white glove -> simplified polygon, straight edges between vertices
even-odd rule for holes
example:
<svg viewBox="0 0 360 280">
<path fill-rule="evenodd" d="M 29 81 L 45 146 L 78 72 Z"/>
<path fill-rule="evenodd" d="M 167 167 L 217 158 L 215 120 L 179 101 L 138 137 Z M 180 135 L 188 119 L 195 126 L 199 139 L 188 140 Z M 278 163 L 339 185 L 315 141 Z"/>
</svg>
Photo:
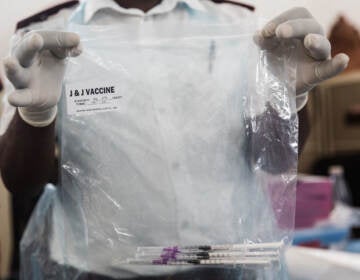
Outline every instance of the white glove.
<svg viewBox="0 0 360 280">
<path fill-rule="evenodd" d="M 338 54 L 331 59 L 331 44 L 325 36 L 323 28 L 313 17 L 307 9 L 303 8 L 293 8 L 281 14 L 266 24 L 264 28 L 255 35 L 255 42 L 263 49 L 269 50 L 271 52 L 281 52 L 281 40 L 295 40 L 299 42 L 296 49 L 297 75 L 296 91 L 297 95 L 297 106 L 298 110 L 305 105 L 307 98 L 307 92 L 320 82 L 335 76 L 344 70 L 347 66 L 350 58 L 345 54 Z"/>
<path fill-rule="evenodd" d="M 79 36 L 75 33 L 54 31 L 34 31 L 28 33 L 15 44 L 12 51 L 12 55 L 5 59 L 4 63 L 6 75 L 14 86 L 16 90 L 7 97 L 10 104 L 18 108 L 21 118 L 30 125 L 37 127 L 47 126 L 55 119 L 57 111 L 57 104 L 60 98 L 62 85 L 66 64 L 66 57 L 71 56 L 78 56 L 81 52 Z"/>
</svg>

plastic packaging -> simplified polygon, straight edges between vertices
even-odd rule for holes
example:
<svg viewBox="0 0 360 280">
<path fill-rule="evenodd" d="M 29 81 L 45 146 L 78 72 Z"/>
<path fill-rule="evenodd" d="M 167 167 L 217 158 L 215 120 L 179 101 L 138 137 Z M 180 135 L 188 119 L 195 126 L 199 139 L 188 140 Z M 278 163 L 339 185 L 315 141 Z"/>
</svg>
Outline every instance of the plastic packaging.
<svg viewBox="0 0 360 280">
<path fill-rule="evenodd" d="M 291 58 L 291 46 L 284 46 L 282 56 L 259 51 L 252 38 L 257 26 L 247 21 L 232 25 L 142 25 L 135 28 L 127 26 L 88 26 L 72 25 L 71 30 L 81 34 L 84 51 L 79 58 L 71 59 L 67 69 L 61 113 L 61 185 L 52 189 L 52 201 L 43 198 L 33 215 L 22 242 L 22 275 L 31 275 L 38 279 L 81 279 L 85 275 L 94 274 L 126 279 L 144 276 L 155 276 L 159 279 L 196 279 L 237 279 L 249 277 L 263 279 L 279 279 L 282 272 L 282 247 L 290 242 L 294 220 L 297 149 L 297 121 L 295 103 L 295 67 Z M 257 243 L 263 257 L 264 243 L 279 243 L 275 253 L 276 259 L 266 263 L 245 261 L 244 256 L 259 257 L 257 252 L 233 257 L 229 260 L 201 265 L 187 264 L 169 266 L 151 262 L 146 265 L 131 262 L 143 247 L 244 245 Z M 43 231 L 35 231 L 40 225 Z"/>
</svg>

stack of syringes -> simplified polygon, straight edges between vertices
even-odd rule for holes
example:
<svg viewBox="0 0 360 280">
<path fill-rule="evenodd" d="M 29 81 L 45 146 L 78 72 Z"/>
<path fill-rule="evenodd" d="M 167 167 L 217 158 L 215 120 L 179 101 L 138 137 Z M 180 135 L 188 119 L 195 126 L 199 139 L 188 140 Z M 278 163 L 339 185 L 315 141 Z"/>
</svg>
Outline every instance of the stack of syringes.
<svg viewBox="0 0 360 280">
<path fill-rule="evenodd" d="M 126 260 L 129 264 L 154 265 L 269 265 L 273 263 L 279 262 L 280 254 L 284 242 L 275 242 L 273 243 L 262 243 L 219 245 L 184 246 L 162 247 L 138 247 L 135 256 L 135 258 Z"/>
</svg>

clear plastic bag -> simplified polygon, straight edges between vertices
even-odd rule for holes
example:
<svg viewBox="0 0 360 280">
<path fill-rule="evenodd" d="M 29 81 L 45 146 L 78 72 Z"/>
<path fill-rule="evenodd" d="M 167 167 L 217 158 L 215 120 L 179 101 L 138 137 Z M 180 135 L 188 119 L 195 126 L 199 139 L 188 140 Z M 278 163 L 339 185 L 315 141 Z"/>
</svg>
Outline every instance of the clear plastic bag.
<svg viewBox="0 0 360 280">
<path fill-rule="evenodd" d="M 84 51 L 80 57 L 69 60 L 61 109 L 61 185 L 54 191 L 51 210 L 47 215 L 41 203 L 49 203 L 44 197 L 36 209 L 22 243 L 22 275 L 42 275 L 43 279 L 78 279 L 88 273 L 110 276 L 122 279 L 146 276 L 168 279 L 193 279 L 202 274 L 207 279 L 215 275 L 224 279 L 239 279 L 243 277 L 278 279 L 282 271 L 282 245 L 291 239 L 294 215 L 297 154 L 297 122 L 295 104 L 295 69 L 291 57 L 291 46 L 284 46 L 282 56 L 258 50 L 252 38 L 257 26 L 248 22 L 231 25 L 143 25 L 139 27 L 119 26 L 90 26 L 72 25 L 71 30 L 81 34 Z M 275 257 L 265 263 L 245 263 L 245 256 L 231 258 L 234 262 L 220 261 L 210 266 L 187 263 L 180 265 L 158 264 L 150 257 L 149 263 L 135 264 L 131 261 L 137 258 L 142 249 L 150 247 L 236 245 L 259 244 L 259 252 L 265 252 L 267 243 L 278 244 Z M 35 226 L 41 224 L 40 219 L 46 220 L 44 236 L 36 234 Z M 28 250 L 39 243 L 46 249 L 38 251 Z M 245 246 L 241 253 L 251 248 Z"/>
</svg>

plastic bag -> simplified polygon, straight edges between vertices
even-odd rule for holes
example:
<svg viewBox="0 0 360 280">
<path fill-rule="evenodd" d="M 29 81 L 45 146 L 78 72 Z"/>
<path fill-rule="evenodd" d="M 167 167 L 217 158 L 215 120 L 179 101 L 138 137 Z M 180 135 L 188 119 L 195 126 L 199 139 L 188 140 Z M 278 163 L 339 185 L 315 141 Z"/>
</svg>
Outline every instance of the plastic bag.
<svg viewBox="0 0 360 280">
<path fill-rule="evenodd" d="M 47 215 L 41 203 L 50 203 L 44 199 L 37 208 L 22 242 L 22 275 L 42 275 L 43 279 L 78 279 L 89 273 L 115 277 L 120 279 L 148 276 L 167 279 L 171 275 L 176 279 L 212 278 L 235 279 L 251 277 L 277 279 L 282 272 L 281 247 L 290 240 L 294 217 L 297 152 L 297 122 L 295 104 L 295 67 L 291 62 L 291 47 L 284 45 L 284 55 L 278 56 L 259 51 L 252 39 L 257 26 L 248 22 L 231 25 L 143 25 L 139 27 L 119 26 L 90 26 L 72 25 L 71 30 L 81 34 L 84 51 L 80 57 L 69 61 L 65 81 L 61 112 L 61 185 L 54 191 L 51 209 Z M 239 263 L 220 261 L 210 266 L 187 263 L 180 265 L 159 264 L 152 258 L 141 264 L 132 263 L 147 248 L 201 246 L 259 244 L 258 254 L 267 250 L 260 244 L 279 243 L 270 261 L 245 263 L 245 256 L 230 258 Z M 48 229 L 43 231 L 44 236 L 35 234 L 39 219 L 46 219 Z M 44 249 L 33 251 L 35 245 Z M 246 246 L 240 252 L 249 251 Z"/>
</svg>

